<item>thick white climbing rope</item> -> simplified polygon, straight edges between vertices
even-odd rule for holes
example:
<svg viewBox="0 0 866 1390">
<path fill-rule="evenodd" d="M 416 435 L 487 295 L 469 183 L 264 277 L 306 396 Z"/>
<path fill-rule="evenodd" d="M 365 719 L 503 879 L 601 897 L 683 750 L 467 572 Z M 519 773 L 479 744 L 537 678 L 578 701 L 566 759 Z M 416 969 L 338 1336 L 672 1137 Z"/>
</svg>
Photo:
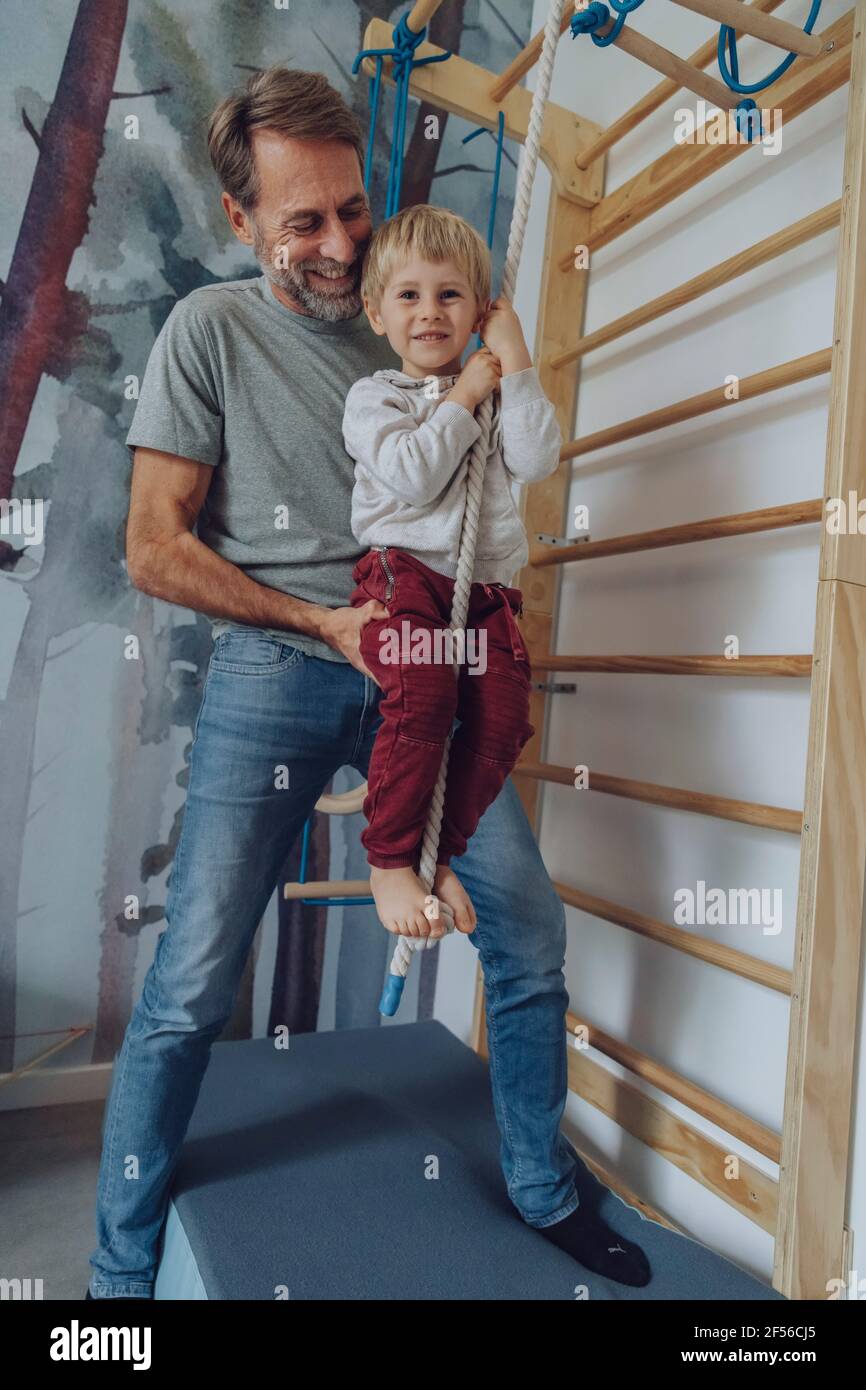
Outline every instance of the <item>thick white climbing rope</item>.
<svg viewBox="0 0 866 1390">
<path fill-rule="evenodd" d="M 502 293 L 509 301 L 513 299 L 528 217 L 545 115 L 565 0 L 551 0 L 538 67 L 526 137 L 519 166 L 509 238 L 502 282 Z M 457 569 L 450 624 L 455 633 L 465 630 L 472 580 L 484 475 L 489 447 L 493 414 L 493 397 L 489 396 L 479 405 L 476 416 L 481 433 L 473 446 L 467 478 L 467 494 L 458 553 Z M 451 740 L 448 736 L 422 841 L 419 875 L 427 888 L 431 890 L 436 868 Z M 390 964 L 390 975 L 406 977 L 413 951 L 431 948 L 440 939 L 401 937 Z M 426 900 L 425 913 L 431 921 L 440 916 L 446 933 L 454 930 L 453 915 L 430 892 Z"/>
</svg>

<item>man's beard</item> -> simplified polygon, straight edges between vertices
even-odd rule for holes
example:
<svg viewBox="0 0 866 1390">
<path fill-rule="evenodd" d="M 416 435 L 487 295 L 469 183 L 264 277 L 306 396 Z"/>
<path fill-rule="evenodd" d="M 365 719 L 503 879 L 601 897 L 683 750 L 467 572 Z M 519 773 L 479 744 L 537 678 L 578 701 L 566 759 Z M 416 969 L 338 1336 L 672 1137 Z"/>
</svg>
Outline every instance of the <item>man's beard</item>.
<svg viewBox="0 0 866 1390">
<path fill-rule="evenodd" d="M 255 257 L 266 277 L 285 292 L 303 309 L 312 316 L 322 320 L 337 322 L 355 317 L 363 307 L 360 290 L 361 270 L 366 241 L 359 246 L 355 261 L 348 264 L 325 258 L 306 260 L 284 267 L 275 267 L 273 252 L 262 236 L 258 227 L 253 223 Z M 332 292 L 309 285 L 305 272 L 309 270 L 326 274 L 352 274 L 354 281 L 351 288 Z"/>
</svg>

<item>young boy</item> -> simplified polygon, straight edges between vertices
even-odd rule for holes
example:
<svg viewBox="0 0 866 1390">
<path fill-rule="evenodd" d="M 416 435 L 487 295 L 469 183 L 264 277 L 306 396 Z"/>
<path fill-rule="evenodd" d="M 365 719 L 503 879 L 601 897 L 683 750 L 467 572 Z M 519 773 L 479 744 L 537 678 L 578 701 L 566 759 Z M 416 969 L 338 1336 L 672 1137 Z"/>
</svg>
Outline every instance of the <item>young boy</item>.
<svg viewBox="0 0 866 1390">
<path fill-rule="evenodd" d="M 515 617 L 522 611 L 522 594 L 507 583 L 528 559 L 527 537 L 510 492 L 512 480 L 528 483 L 547 477 L 556 468 L 562 441 L 554 410 L 541 389 L 516 313 L 504 298 L 490 304 L 491 272 L 489 250 L 472 226 L 450 211 L 416 204 L 386 222 L 372 238 L 361 281 L 364 307 L 375 333 L 386 336 L 401 361 L 401 370 L 383 370 L 354 384 L 347 397 L 343 426 L 346 448 L 356 464 L 352 511 L 352 533 L 370 550 L 354 569 L 353 607 L 378 598 L 390 615 L 365 625 L 360 652 L 384 692 L 379 706 L 383 721 L 370 760 L 363 841 L 371 868 L 371 887 L 381 922 L 391 932 L 414 936 L 442 935 L 424 914 L 426 889 L 417 874 L 421 841 L 447 737 L 456 714 L 461 723 L 452 741 L 433 894 L 453 910 L 457 927 L 469 933 L 476 927 L 473 906 L 449 863 L 463 852 L 485 809 L 493 802 L 533 730 L 529 722 L 530 664 Z M 492 392 L 498 393 L 485 475 L 465 640 L 482 659 L 455 672 L 442 639 L 449 627 L 471 449 L 481 432 L 473 411 Z M 485 345 L 461 367 L 461 356 L 474 332 L 481 331 Z M 400 640 L 408 623 L 411 641 Z"/>
</svg>

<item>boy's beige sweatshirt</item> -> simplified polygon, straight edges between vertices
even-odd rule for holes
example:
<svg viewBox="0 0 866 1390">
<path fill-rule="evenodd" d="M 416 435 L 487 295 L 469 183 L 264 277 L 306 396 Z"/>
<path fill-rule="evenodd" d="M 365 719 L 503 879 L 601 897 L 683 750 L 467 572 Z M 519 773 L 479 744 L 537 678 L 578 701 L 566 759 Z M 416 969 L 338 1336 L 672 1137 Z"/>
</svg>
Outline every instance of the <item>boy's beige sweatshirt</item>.
<svg viewBox="0 0 866 1390">
<path fill-rule="evenodd" d="M 444 399 L 458 377 L 438 377 L 438 394 L 431 378 L 418 380 L 398 370 L 388 369 L 356 382 L 347 395 L 343 424 L 344 443 L 356 466 L 350 526 L 358 542 L 366 547 L 387 546 L 405 550 L 436 571 L 454 579 L 466 493 L 466 476 L 471 448 L 481 431 L 472 413 L 457 403 Z M 511 490 L 511 482 L 530 483 L 548 477 L 557 466 L 562 441 L 553 406 L 544 394 L 534 367 L 502 377 L 486 467 L 473 582 L 509 584 L 528 558 L 527 538 Z"/>
</svg>

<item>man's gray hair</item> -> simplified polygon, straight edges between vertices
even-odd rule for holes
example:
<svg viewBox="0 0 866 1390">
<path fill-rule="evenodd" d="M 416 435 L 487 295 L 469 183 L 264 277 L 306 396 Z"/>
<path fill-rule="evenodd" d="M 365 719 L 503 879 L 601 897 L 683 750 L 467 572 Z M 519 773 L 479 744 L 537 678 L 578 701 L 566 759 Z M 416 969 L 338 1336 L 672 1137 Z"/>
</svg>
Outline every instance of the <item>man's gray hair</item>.
<svg viewBox="0 0 866 1390">
<path fill-rule="evenodd" d="M 274 66 L 251 75 L 244 89 L 224 99 L 211 115 L 208 126 L 208 150 L 222 187 L 248 213 L 255 207 L 260 191 L 259 180 L 252 149 L 251 134 L 256 129 L 268 129 L 294 139 L 341 140 L 352 145 L 364 167 L 364 139 L 360 122 L 344 99 L 323 74 Z"/>
</svg>

